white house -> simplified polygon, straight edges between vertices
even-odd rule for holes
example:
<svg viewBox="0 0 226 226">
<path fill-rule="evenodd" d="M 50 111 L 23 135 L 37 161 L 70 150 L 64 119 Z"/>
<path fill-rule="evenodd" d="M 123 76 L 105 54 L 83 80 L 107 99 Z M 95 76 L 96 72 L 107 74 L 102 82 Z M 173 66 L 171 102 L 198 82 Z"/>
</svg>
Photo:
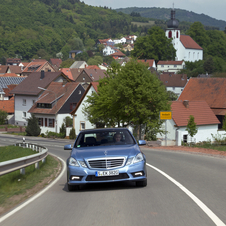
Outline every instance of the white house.
<svg viewBox="0 0 226 226">
<path fill-rule="evenodd" d="M 218 131 L 218 127 L 219 121 L 213 112 L 205 101 L 173 101 L 171 106 L 172 116 L 172 120 L 165 120 L 164 125 L 163 123 L 162 129 L 167 131 L 167 142 L 167 146 L 174 145 L 181 146 L 181 142 L 196 142 L 196 143 L 210 140 L 210 142 L 214 140 L 211 134 L 217 135 Z M 190 115 L 194 116 L 194 120 L 196 124 L 197 132 L 192 139 L 186 129 Z M 157 138 L 162 140 L 162 145 L 165 145 L 164 141 L 165 141 L 166 136 L 158 134 Z"/>
<path fill-rule="evenodd" d="M 96 125 L 91 124 L 87 119 L 83 112 L 83 108 L 87 105 L 86 100 L 87 100 L 87 96 L 90 96 L 93 92 L 97 92 L 97 87 L 99 83 L 97 82 L 91 82 L 87 88 L 85 92 L 79 102 L 76 106 L 75 108 L 71 113 L 71 114 L 73 117 L 73 128 L 75 128 L 76 133 L 84 129 L 91 129 L 96 127 Z"/>
<path fill-rule="evenodd" d="M 61 72 L 47 72 L 41 71 L 43 72 L 34 72 L 32 73 L 27 77 L 18 85 L 13 89 L 10 93 L 14 95 L 14 99 L 15 119 L 15 123 L 16 125 L 25 126 L 27 125 L 27 119 L 31 116 L 29 112 L 28 113 L 29 110 L 38 99 L 41 94 L 44 91 L 40 89 L 37 87 L 47 88 L 49 84 L 53 81 L 60 82 L 65 82 L 70 81 L 68 77 Z"/>
<path fill-rule="evenodd" d="M 182 92 L 184 88 L 187 83 L 188 79 L 186 74 L 181 74 L 167 73 L 163 73 L 158 76 L 159 78 L 165 86 L 167 91 L 169 91 L 173 92 L 179 96 Z"/>
<path fill-rule="evenodd" d="M 51 82 L 47 89 L 43 92 L 36 102 L 29 111 L 29 113 L 33 113 L 39 121 L 39 125 L 41 129 L 41 133 L 45 133 L 48 131 L 50 131 L 59 133 L 61 127 L 64 122 L 64 120 L 67 116 L 71 117 L 70 112 L 76 107 L 85 91 L 81 84 L 74 82 Z"/>
<path fill-rule="evenodd" d="M 171 72 L 176 73 L 181 70 L 185 68 L 185 62 L 183 61 L 158 61 L 157 66 L 157 71 L 160 72 Z"/>
<path fill-rule="evenodd" d="M 109 45 L 105 45 L 105 48 L 103 50 L 103 54 L 104 56 L 108 56 L 116 52 L 116 50 L 114 46 Z"/>
<path fill-rule="evenodd" d="M 200 60 L 203 60 L 203 48 L 198 45 L 191 37 L 187 35 L 183 35 L 180 33 L 180 29 L 178 29 L 179 24 L 178 20 L 175 19 L 175 11 L 173 8 L 171 11 L 171 18 L 172 19 L 167 22 L 167 28 L 165 32 L 167 38 L 171 38 L 172 39 L 172 43 L 176 51 L 176 61 L 183 61 L 181 60 L 193 62 Z"/>
</svg>

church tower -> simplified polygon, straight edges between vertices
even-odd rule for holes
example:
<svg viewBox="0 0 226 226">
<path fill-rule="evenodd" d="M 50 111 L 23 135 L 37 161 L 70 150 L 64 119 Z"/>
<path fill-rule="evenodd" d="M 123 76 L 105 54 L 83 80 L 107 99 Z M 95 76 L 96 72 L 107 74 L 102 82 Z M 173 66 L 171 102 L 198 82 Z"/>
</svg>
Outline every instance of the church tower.
<svg viewBox="0 0 226 226">
<path fill-rule="evenodd" d="M 165 32 L 167 38 L 172 38 L 172 43 L 177 52 L 179 47 L 180 39 L 180 30 L 178 28 L 179 24 L 178 20 L 175 19 L 175 14 L 174 5 L 173 8 L 171 11 L 171 18 L 168 22 L 167 20 L 167 28 Z M 177 60 L 179 59 L 174 59 Z"/>
</svg>

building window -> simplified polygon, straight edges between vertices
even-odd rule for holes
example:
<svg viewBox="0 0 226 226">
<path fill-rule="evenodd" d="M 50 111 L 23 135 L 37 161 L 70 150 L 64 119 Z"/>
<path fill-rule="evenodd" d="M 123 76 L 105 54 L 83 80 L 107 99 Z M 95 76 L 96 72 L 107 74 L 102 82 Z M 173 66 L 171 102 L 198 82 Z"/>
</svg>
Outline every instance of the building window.
<svg viewBox="0 0 226 226">
<path fill-rule="evenodd" d="M 164 65 L 161 65 L 161 67 L 164 67 Z"/>
<path fill-rule="evenodd" d="M 177 65 L 174 65 L 174 68 L 177 68 Z"/>
<path fill-rule="evenodd" d="M 79 94 L 81 94 L 81 90 L 79 90 Z"/>
<path fill-rule="evenodd" d="M 23 99 L 23 105 L 26 106 L 26 99 Z"/>
<path fill-rule="evenodd" d="M 175 90 L 175 87 L 173 87 L 173 90 Z"/>
<path fill-rule="evenodd" d="M 84 130 L 85 128 L 85 122 L 80 122 L 80 130 Z"/>
<path fill-rule="evenodd" d="M 54 119 L 49 119 L 49 127 L 54 127 Z"/>
<path fill-rule="evenodd" d="M 85 80 L 85 77 L 83 77 L 83 80 Z"/>
<path fill-rule="evenodd" d="M 70 110 L 76 109 L 75 108 L 77 104 L 78 103 L 70 103 Z"/>
<path fill-rule="evenodd" d="M 26 112 L 23 112 L 23 118 L 26 118 Z"/>
<path fill-rule="evenodd" d="M 188 135 L 183 135 L 183 142 L 186 143 L 187 143 L 188 139 L 187 141 L 188 138 Z"/>
<path fill-rule="evenodd" d="M 43 118 L 38 118 L 38 124 L 39 126 L 43 126 Z"/>
<path fill-rule="evenodd" d="M 172 33 L 173 32 L 169 31 L 168 36 L 168 38 L 172 38 Z"/>
</svg>

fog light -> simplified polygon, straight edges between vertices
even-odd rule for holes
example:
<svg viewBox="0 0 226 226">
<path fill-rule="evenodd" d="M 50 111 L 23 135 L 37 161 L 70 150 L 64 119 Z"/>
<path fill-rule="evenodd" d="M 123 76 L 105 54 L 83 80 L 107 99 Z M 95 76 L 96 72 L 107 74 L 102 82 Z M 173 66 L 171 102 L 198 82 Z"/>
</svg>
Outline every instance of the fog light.
<svg viewBox="0 0 226 226">
<path fill-rule="evenodd" d="M 81 180 L 81 177 L 79 176 L 71 176 L 71 180 Z"/>
<path fill-rule="evenodd" d="M 133 177 L 137 177 L 145 175 L 144 174 L 144 172 L 143 171 L 139 171 L 139 172 L 132 173 Z"/>
</svg>

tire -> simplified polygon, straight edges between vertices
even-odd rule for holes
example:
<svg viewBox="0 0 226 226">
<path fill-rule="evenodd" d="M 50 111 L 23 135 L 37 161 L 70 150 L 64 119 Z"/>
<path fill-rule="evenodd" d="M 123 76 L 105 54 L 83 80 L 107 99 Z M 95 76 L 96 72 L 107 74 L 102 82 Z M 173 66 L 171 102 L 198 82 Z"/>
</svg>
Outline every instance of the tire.
<svg viewBox="0 0 226 226">
<path fill-rule="evenodd" d="M 139 187 L 146 187 L 147 185 L 147 178 L 146 180 L 140 181 L 136 181 L 136 186 Z"/>
</svg>

